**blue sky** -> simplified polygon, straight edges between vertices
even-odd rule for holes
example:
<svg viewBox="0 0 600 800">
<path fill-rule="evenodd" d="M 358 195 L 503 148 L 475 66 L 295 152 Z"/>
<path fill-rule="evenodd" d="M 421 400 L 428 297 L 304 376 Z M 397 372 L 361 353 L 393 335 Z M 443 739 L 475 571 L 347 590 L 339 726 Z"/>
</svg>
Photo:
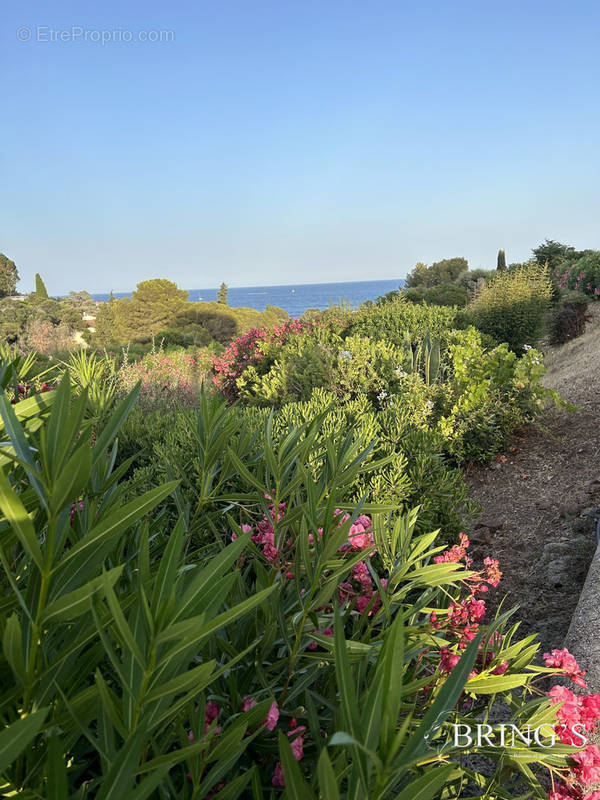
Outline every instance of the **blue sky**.
<svg viewBox="0 0 600 800">
<path fill-rule="evenodd" d="M 79 289 L 127 291 L 148 277 L 169 277 L 186 288 L 215 286 L 223 280 L 234 286 L 403 277 L 415 262 L 464 255 L 473 267 L 494 265 L 498 247 L 506 249 L 508 262 L 527 258 L 530 249 L 548 236 L 581 247 L 600 246 L 599 182 L 600 66 L 597 54 L 600 3 L 587 2 L 405 2 L 401 0 L 195 1 L 4 2 L 0 48 L 3 113 L 1 149 L 0 249 L 18 263 L 23 291 L 33 289 L 33 274 L 39 270 L 53 295 Z M 122 41 L 141 31 L 172 31 L 163 42 Z M 103 29 L 117 40 L 103 44 L 93 40 Z"/>
</svg>

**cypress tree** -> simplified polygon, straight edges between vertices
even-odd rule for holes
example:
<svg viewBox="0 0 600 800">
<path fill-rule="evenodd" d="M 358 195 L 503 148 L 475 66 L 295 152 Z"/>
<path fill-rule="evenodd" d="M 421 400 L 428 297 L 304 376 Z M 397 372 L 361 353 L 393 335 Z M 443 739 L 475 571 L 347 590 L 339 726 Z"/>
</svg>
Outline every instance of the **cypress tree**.
<svg viewBox="0 0 600 800">
<path fill-rule="evenodd" d="M 498 251 L 497 262 L 497 271 L 506 271 L 506 259 L 505 252 L 502 248 Z"/>
<path fill-rule="evenodd" d="M 221 304 L 227 305 L 227 299 L 228 289 L 227 285 L 223 282 L 220 287 L 217 294 L 217 302 Z"/>
<path fill-rule="evenodd" d="M 39 273 L 35 273 L 35 294 L 38 299 L 48 299 L 48 293 L 42 278 Z"/>
</svg>

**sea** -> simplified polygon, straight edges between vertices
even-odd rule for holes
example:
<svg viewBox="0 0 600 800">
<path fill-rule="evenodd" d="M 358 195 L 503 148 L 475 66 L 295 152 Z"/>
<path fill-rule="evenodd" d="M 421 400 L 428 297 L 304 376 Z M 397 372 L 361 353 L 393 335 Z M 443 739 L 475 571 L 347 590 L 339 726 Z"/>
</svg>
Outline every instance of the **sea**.
<svg viewBox="0 0 600 800">
<path fill-rule="evenodd" d="M 269 305 L 283 308 L 292 317 L 298 317 L 308 309 L 324 309 L 339 303 L 350 304 L 354 309 L 367 300 L 374 300 L 383 295 L 404 285 L 404 279 L 397 279 L 328 283 L 246 287 L 228 287 L 227 304 L 232 307 L 247 307 L 262 311 Z M 189 290 L 189 301 L 216 301 L 218 288 Z M 109 299 L 109 293 L 91 295 L 95 301 L 105 301 Z M 114 298 L 129 297 L 130 293 L 115 293 Z"/>
</svg>

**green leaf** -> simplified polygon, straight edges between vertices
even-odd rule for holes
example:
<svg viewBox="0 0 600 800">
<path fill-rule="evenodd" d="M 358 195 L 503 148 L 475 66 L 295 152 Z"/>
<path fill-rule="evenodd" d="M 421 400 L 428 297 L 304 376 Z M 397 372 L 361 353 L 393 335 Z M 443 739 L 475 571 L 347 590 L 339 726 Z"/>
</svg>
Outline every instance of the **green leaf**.
<svg viewBox="0 0 600 800">
<path fill-rule="evenodd" d="M 391 746 L 394 738 L 403 695 L 404 634 L 402 615 L 398 615 L 387 633 L 385 643 L 378 661 L 378 670 L 381 664 L 383 673 L 382 680 L 382 692 L 384 700 L 382 722 L 382 743 L 385 748 L 385 753 Z"/>
<path fill-rule="evenodd" d="M 180 517 L 169 537 L 167 545 L 161 558 L 160 565 L 154 581 L 154 586 L 152 594 L 152 607 L 157 610 L 166 600 L 173 590 L 177 568 L 181 554 L 183 541 L 184 527 L 183 518 Z"/>
<path fill-rule="evenodd" d="M 334 640 L 336 673 L 337 681 L 344 717 L 354 738 L 358 738 L 359 724 L 359 719 L 356 692 L 350 668 L 342 618 L 337 604 L 334 625 Z"/>
<path fill-rule="evenodd" d="M 33 525 L 22 502 L 11 486 L 4 472 L 0 468 L 0 509 L 8 521 L 24 549 L 41 571 L 43 567 L 43 557 L 36 533 Z"/>
<path fill-rule="evenodd" d="M 48 743 L 46 767 L 47 778 L 46 795 L 47 800 L 64 800 L 69 796 L 68 787 L 67 767 L 65 761 L 64 744 L 59 735 L 55 732 L 50 738 Z"/>
<path fill-rule="evenodd" d="M 216 583 L 237 559 L 250 541 L 251 532 L 240 535 L 237 539 L 222 550 L 218 555 L 211 559 L 205 567 L 194 578 L 177 605 L 177 609 L 172 622 L 174 622 L 190 613 L 190 609 L 195 607 L 205 594 L 209 594 Z"/>
<path fill-rule="evenodd" d="M 151 690 L 144 699 L 144 703 L 149 703 L 167 696 L 173 696 L 188 691 L 195 686 L 199 693 L 209 681 L 216 662 L 212 660 L 196 667 L 182 674 Z"/>
<path fill-rule="evenodd" d="M 444 764 L 436 768 L 429 769 L 427 773 L 413 781 L 395 796 L 395 800 L 432 800 L 432 798 L 437 797 L 439 792 L 446 783 L 449 775 L 456 770 L 456 765 L 452 764 Z"/>
<path fill-rule="evenodd" d="M 129 800 L 132 794 L 132 787 L 135 772 L 138 766 L 142 752 L 146 743 L 148 735 L 145 725 L 142 723 L 136 728 L 125 742 L 119 751 L 107 774 L 102 779 L 99 792 L 96 796 L 96 800 Z"/>
<path fill-rule="evenodd" d="M 62 509 L 65 502 L 77 500 L 89 479 L 91 471 L 92 451 L 88 440 L 85 440 L 78 448 L 61 470 L 51 490 L 50 503 L 51 512 L 55 514 Z"/>
<path fill-rule="evenodd" d="M 113 618 L 114 625 L 121 639 L 121 643 L 122 649 L 128 650 L 128 654 L 132 655 L 143 670 L 146 666 L 145 659 L 135 639 L 132 631 L 127 621 L 113 589 L 113 583 L 109 573 L 104 573 L 101 577 L 104 593 L 111 613 Z"/>
<path fill-rule="evenodd" d="M 97 440 L 93 452 L 92 463 L 94 467 L 100 459 L 105 456 L 107 450 L 111 442 L 116 435 L 134 406 L 138 396 L 141 384 L 140 383 L 118 404 Z"/>
<path fill-rule="evenodd" d="M 318 761 L 317 771 L 318 775 L 320 796 L 325 800 L 339 800 L 340 797 L 336 777 L 328 754 L 326 748 L 323 748 Z"/>
<path fill-rule="evenodd" d="M 17 720 L 3 729 L 0 733 L 0 774 L 5 772 L 12 763 L 25 749 L 41 729 L 48 712 L 48 708 L 43 708 L 23 718 Z"/>
<path fill-rule="evenodd" d="M 533 678 L 533 674 L 529 673 L 515 673 L 517 674 L 490 675 L 481 677 L 477 676 L 473 679 L 469 680 L 465 687 L 465 691 L 477 694 L 492 694 L 507 691 L 527 684 Z"/>
<path fill-rule="evenodd" d="M 64 445 L 64 432 L 67 427 L 70 399 L 71 394 L 69 373 L 67 369 L 63 375 L 57 390 L 53 407 L 48 424 L 45 430 L 45 440 L 47 460 L 50 467 L 55 466 L 59 467 L 59 454 L 61 445 Z"/>
<path fill-rule="evenodd" d="M 17 613 L 15 612 L 8 618 L 5 629 L 2 642 L 3 650 L 4 654 L 18 681 L 21 682 L 25 673 L 25 666 L 23 650 L 22 635 L 21 627 Z"/>
<path fill-rule="evenodd" d="M 302 774 L 297 762 L 294 757 L 288 738 L 280 731 L 278 736 L 279 740 L 279 749 L 280 757 L 285 779 L 286 795 L 290 800 L 307 800 L 314 799 L 314 795 Z"/>
<path fill-rule="evenodd" d="M 167 776 L 170 768 L 169 766 L 164 766 L 157 769 L 149 775 L 132 791 L 127 793 L 127 800 L 144 800 L 149 797 L 160 784 Z"/>
<path fill-rule="evenodd" d="M 420 757 L 427 749 L 428 745 L 453 709 L 464 688 L 475 661 L 483 634 L 480 632 L 469 644 L 459 661 L 445 681 L 437 697 L 424 716 L 419 727 L 410 737 L 399 756 L 400 765 L 407 765 Z"/>
<path fill-rule="evenodd" d="M 90 561 L 94 564 L 98 548 L 130 527 L 171 493 L 178 483 L 174 481 L 151 490 L 130 502 L 110 513 L 91 529 L 85 537 L 78 542 L 67 552 L 54 571 L 62 571 L 75 560 L 74 572 L 69 573 L 66 577 L 69 583 L 76 580 L 77 573 L 84 570 Z"/>
<path fill-rule="evenodd" d="M 121 565 L 94 579 L 83 586 L 58 598 L 48 605 L 44 611 L 41 620 L 44 625 L 54 618 L 59 621 L 71 620 L 91 610 L 90 601 L 93 596 L 109 582 L 112 587 L 117 582 L 125 566 Z"/>
<path fill-rule="evenodd" d="M 244 601 L 236 605 L 199 627 L 199 620 L 203 619 L 204 615 L 186 620 L 169 627 L 156 637 L 156 644 L 160 645 L 174 638 L 178 640 L 176 645 L 166 653 L 159 663 L 159 667 L 167 663 L 174 657 L 193 645 L 197 645 L 200 641 L 220 628 L 233 622 L 264 602 L 267 597 L 275 590 L 277 586 L 272 586 L 248 598 Z"/>
</svg>

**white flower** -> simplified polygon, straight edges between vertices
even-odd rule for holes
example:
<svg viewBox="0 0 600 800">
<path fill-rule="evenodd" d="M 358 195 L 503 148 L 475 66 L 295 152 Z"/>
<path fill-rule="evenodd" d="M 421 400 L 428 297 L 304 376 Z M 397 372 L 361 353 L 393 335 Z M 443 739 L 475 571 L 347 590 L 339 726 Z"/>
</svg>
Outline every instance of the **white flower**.
<svg viewBox="0 0 600 800">
<path fill-rule="evenodd" d="M 527 344 L 523 345 L 523 351 L 528 351 L 532 349 L 532 346 Z"/>
<path fill-rule="evenodd" d="M 339 354 L 340 358 L 344 359 L 345 360 L 352 359 L 352 355 L 350 351 L 342 350 Z"/>
<path fill-rule="evenodd" d="M 434 406 L 434 402 L 430 400 L 427 400 L 425 404 L 425 407 L 430 411 L 432 410 Z"/>
<path fill-rule="evenodd" d="M 402 378 L 406 376 L 407 374 L 400 365 L 394 371 L 394 373 L 397 377 Z"/>
<path fill-rule="evenodd" d="M 377 395 L 377 399 L 380 401 L 383 401 L 387 396 L 387 392 L 384 390 L 383 390 Z"/>
</svg>

